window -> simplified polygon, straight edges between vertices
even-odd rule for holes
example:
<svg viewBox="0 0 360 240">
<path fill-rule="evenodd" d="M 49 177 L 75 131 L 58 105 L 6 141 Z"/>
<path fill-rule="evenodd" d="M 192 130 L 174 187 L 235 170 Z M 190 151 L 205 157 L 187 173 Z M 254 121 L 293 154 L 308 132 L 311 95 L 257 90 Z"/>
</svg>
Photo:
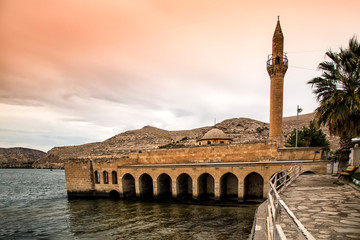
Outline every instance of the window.
<svg viewBox="0 0 360 240">
<path fill-rule="evenodd" d="M 210 145 L 211 143 L 211 141 L 207 141 L 207 144 Z"/>
<path fill-rule="evenodd" d="M 224 144 L 224 141 L 220 141 L 220 144 Z"/>
<path fill-rule="evenodd" d="M 103 178 L 104 184 L 108 184 L 109 183 L 108 178 L 108 173 L 109 172 L 105 171 L 103 173 Z"/>
<path fill-rule="evenodd" d="M 117 184 L 117 175 L 116 171 L 112 171 L 112 184 Z"/>
<path fill-rule="evenodd" d="M 95 183 L 98 184 L 100 183 L 100 176 L 98 171 L 95 171 L 94 174 L 95 179 Z"/>
</svg>

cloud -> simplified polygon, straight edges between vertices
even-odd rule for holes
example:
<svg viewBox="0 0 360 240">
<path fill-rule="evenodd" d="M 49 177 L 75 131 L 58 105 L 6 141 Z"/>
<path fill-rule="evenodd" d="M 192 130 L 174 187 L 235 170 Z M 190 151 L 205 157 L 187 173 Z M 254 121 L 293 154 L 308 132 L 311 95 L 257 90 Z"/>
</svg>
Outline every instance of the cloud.
<svg viewBox="0 0 360 240">
<path fill-rule="evenodd" d="M 265 66 L 266 57 L 271 51 L 271 40 L 276 20 L 274 13 L 280 13 L 285 37 L 285 50 L 291 52 L 332 47 L 337 48 L 357 31 L 358 14 L 355 7 L 322 1 L 314 3 L 307 0 L 295 5 L 288 1 L 255 1 L 246 4 L 233 0 L 223 2 L 195 1 L 135 1 L 35 0 L 23 1 L 3 0 L 0 10 L 0 103 L 1 144 L 5 146 L 33 143 L 44 149 L 57 145 L 70 145 L 103 140 L 118 132 L 150 125 L 170 129 L 188 129 L 212 124 L 215 117 L 218 121 L 233 117 L 248 117 L 268 122 L 270 81 Z M 301 105 L 305 112 L 311 112 L 316 106 L 311 90 L 305 83 L 318 73 L 289 67 L 285 80 L 284 103 L 284 116 L 293 114 L 297 104 Z M 323 59 L 323 52 L 310 54 L 289 54 L 290 65 L 300 67 L 313 67 Z M 340 9 L 348 14 L 336 20 L 322 13 L 324 4 L 331 9 Z M 298 19 L 299 13 L 307 14 L 307 18 Z M 329 23 L 325 26 L 318 19 L 325 19 Z M 341 28 L 333 30 L 340 23 Z"/>
</svg>

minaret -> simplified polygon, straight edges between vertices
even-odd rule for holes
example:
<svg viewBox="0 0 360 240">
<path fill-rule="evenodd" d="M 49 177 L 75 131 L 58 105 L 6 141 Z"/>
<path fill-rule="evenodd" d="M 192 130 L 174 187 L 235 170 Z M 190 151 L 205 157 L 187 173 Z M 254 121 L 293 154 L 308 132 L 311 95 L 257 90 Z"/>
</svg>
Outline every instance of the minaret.
<svg viewBox="0 0 360 240">
<path fill-rule="evenodd" d="M 286 56 L 283 51 L 284 39 L 280 24 L 279 17 L 276 26 L 272 41 L 272 54 L 268 56 L 267 66 L 267 70 L 271 80 L 270 93 L 270 120 L 269 139 L 277 141 L 281 144 L 283 140 L 282 135 L 282 125 L 283 103 L 283 93 L 284 77 L 288 67 L 288 60 Z"/>
</svg>

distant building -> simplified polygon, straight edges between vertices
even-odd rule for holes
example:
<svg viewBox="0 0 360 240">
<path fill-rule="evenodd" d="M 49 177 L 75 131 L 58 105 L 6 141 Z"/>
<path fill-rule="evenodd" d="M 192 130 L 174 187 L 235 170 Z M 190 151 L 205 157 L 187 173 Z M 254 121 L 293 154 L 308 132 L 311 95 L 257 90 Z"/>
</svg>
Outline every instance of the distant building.
<svg viewBox="0 0 360 240">
<path fill-rule="evenodd" d="M 201 139 L 197 140 L 197 145 L 208 145 L 227 144 L 231 144 L 233 140 L 233 139 L 227 136 L 222 130 L 215 128 L 213 128 L 204 135 Z"/>
</svg>

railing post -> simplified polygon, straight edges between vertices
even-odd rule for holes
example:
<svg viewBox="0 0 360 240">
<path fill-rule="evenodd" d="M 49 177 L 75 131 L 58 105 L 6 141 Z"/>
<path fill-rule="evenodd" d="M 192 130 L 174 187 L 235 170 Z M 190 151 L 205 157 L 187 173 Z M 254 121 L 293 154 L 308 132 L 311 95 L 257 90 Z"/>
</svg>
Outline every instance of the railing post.
<svg viewBox="0 0 360 240">
<path fill-rule="evenodd" d="M 279 225 L 280 225 L 281 218 L 280 213 L 281 215 L 281 208 L 279 203 L 279 199 L 276 198 L 276 204 L 273 205 L 277 206 L 275 208 L 275 216 L 274 227 L 273 225 L 274 229 L 274 238 L 275 240 L 280 239 L 279 232 L 278 234 L 276 226 Z"/>
</svg>

